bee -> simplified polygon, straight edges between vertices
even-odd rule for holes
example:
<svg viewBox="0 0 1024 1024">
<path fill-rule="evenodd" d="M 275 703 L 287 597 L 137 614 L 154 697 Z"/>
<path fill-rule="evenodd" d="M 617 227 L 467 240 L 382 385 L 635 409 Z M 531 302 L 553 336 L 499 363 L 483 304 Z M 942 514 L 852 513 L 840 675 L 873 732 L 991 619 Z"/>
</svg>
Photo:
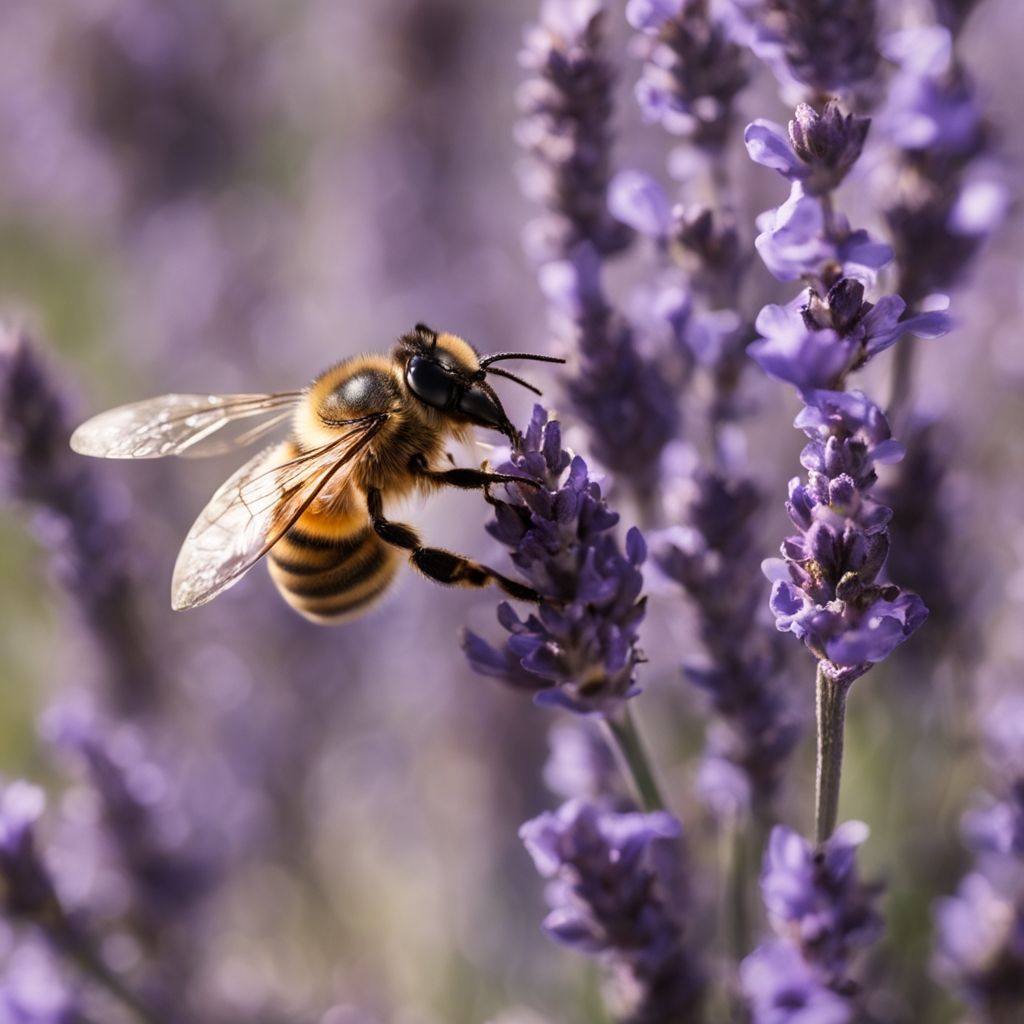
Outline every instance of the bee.
<svg viewBox="0 0 1024 1024">
<path fill-rule="evenodd" d="M 187 534 L 172 575 L 172 608 L 199 607 L 236 583 L 263 556 L 268 556 L 270 575 L 284 599 L 305 618 L 324 624 L 340 623 L 361 614 L 386 592 L 404 556 L 425 576 L 442 584 L 478 587 L 495 584 L 516 599 L 540 601 L 536 591 L 480 563 L 441 548 L 425 546 L 415 528 L 386 518 L 385 503 L 413 492 L 430 492 L 446 487 L 484 490 L 499 483 L 533 484 L 521 477 L 444 463 L 447 442 L 467 440 L 474 426 L 497 430 L 515 446 L 521 442 L 487 376 L 507 378 L 539 394 L 537 388 L 494 363 L 523 358 L 557 364 L 564 359 L 521 353 L 502 353 L 483 358 L 462 338 L 420 324 L 398 339 L 389 356 L 369 354 L 352 357 L 326 370 L 305 390 L 270 394 L 224 395 L 171 394 L 116 408 L 90 419 L 75 430 L 69 443 L 78 454 L 109 458 L 149 458 L 218 455 L 255 442 L 290 421 L 290 436 L 253 456 L 218 489 Z"/>
</svg>

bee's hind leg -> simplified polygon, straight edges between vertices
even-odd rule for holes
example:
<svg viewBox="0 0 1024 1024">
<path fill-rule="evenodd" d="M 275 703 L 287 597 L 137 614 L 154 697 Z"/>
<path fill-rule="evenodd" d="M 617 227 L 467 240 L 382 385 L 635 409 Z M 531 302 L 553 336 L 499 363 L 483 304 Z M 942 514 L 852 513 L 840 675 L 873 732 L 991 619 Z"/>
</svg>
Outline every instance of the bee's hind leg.
<svg viewBox="0 0 1024 1024">
<path fill-rule="evenodd" d="M 423 546 L 418 534 L 409 526 L 387 520 L 383 513 L 382 493 L 374 487 L 367 491 L 367 506 L 375 533 L 387 543 L 410 552 L 409 561 L 427 577 L 443 584 L 476 587 L 483 587 L 493 583 L 514 598 L 539 604 L 543 598 L 538 592 L 478 562 L 443 549 Z"/>
</svg>

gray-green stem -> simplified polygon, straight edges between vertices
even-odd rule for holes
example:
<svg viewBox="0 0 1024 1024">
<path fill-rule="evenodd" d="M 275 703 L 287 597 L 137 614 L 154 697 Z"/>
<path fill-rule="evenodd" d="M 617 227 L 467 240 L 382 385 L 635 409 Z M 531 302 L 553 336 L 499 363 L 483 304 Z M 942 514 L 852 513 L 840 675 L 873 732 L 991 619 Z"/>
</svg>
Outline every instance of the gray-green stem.
<svg viewBox="0 0 1024 1024">
<path fill-rule="evenodd" d="M 838 683 L 829 677 L 819 661 L 816 684 L 817 736 L 816 813 L 816 836 L 818 844 L 824 843 L 833 833 L 837 820 L 843 750 L 843 737 L 848 684 Z"/>
<path fill-rule="evenodd" d="M 617 751 L 625 773 L 630 779 L 641 807 L 647 812 L 665 809 L 665 804 L 644 745 L 628 705 L 623 704 L 618 710 L 606 716 L 603 720 L 613 746 Z"/>
</svg>

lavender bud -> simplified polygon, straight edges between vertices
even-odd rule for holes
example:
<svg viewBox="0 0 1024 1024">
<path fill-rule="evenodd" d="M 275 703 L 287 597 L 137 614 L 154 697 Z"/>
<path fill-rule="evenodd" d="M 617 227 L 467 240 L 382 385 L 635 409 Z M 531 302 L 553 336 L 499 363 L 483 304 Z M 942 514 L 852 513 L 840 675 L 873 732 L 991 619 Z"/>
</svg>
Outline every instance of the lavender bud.
<svg viewBox="0 0 1024 1024">
<path fill-rule="evenodd" d="M 828 102 L 820 115 L 808 104 L 802 103 L 797 106 L 794 117 L 789 123 L 789 136 L 794 152 L 810 168 L 805 182 L 805 189 L 811 193 L 827 193 L 836 188 L 859 158 L 871 123 L 870 119 L 850 114 L 843 115 L 839 103 L 833 100 Z"/>
</svg>

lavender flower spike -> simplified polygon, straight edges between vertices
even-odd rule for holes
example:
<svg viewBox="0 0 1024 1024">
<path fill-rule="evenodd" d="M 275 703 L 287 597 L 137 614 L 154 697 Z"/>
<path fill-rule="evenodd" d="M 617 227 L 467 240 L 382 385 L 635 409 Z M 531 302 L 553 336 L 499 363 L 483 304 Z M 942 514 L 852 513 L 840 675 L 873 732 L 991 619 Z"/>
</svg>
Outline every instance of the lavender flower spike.
<svg viewBox="0 0 1024 1024">
<path fill-rule="evenodd" d="M 1019 1020 L 1024 1012 L 1024 693 L 1009 693 L 998 700 L 985 720 L 985 750 L 994 783 L 963 819 L 963 832 L 975 855 L 972 869 L 962 880 L 955 895 L 937 901 L 934 914 L 936 922 L 935 974 L 985 1020 L 1000 1023 Z"/>
<path fill-rule="evenodd" d="M 678 820 L 664 812 L 649 814 L 614 812 L 584 801 L 571 800 L 554 813 L 545 813 L 525 824 L 519 832 L 541 876 L 553 880 L 547 892 L 551 910 L 544 927 L 557 941 L 587 954 L 600 956 L 612 970 L 625 1024 L 662 1024 L 693 1019 L 701 1001 L 701 980 L 690 959 L 683 940 L 683 930 L 658 865 L 657 844 L 680 836 Z"/>
<path fill-rule="evenodd" d="M 541 288 L 551 305 L 552 332 L 558 345 L 571 359 L 565 382 L 568 398 L 591 432 L 595 457 L 633 486 L 642 501 L 649 502 L 657 484 L 657 465 L 663 448 L 675 434 L 678 422 L 678 397 L 656 360 L 639 351 L 631 324 L 611 305 L 600 282 L 603 262 L 631 242 L 634 231 L 609 211 L 608 192 L 610 174 L 614 72 L 605 52 L 602 0 L 544 0 L 539 24 L 528 27 L 520 62 L 532 75 L 522 86 L 518 98 L 523 117 L 517 126 L 517 139 L 530 155 L 523 181 L 524 192 L 544 206 L 545 215 L 528 226 L 523 239 L 528 252 L 538 263 Z M 649 210 L 645 220 L 656 228 L 657 210 Z"/>
<path fill-rule="evenodd" d="M 836 3 L 831 0 L 733 0 L 734 6 L 745 15 L 749 25 L 748 42 L 755 53 L 768 64 L 783 84 L 797 83 L 814 95 L 824 96 L 857 89 L 874 74 L 879 60 L 876 6 L 874 0 L 858 0 L 854 3 Z"/>
<path fill-rule="evenodd" d="M 614 74 L 603 54 L 603 5 L 601 0 L 544 0 L 539 22 L 527 28 L 519 63 L 533 75 L 521 86 L 517 99 L 523 115 L 515 130 L 518 143 L 531 155 L 523 177 L 524 192 L 544 206 L 547 212 L 527 228 L 527 250 L 538 260 L 558 259 L 580 242 L 589 242 L 602 256 L 616 252 L 628 245 L 632 232 L 609 215 L 605 199 L 609 175 L 610 119 Z"/>
<path fill-rule="evenodd" d="M 849 978 L 854 952 L 876 940 L 883 924 L 874 906 L 880 890 L 859 880 L 854 855 L 869 833 L 862 822 L 850 821 L 840 826 L 826 842 L 816 849 L 802 837 L 785 826 L 775 826 L 770 836 L 761 878 L 762 893 L 770 925 L 778 940 L 767 943 L 744 961 L 741 968 L 742 989 L 752 1008 L 754 1024 L 843 1024 L 855 1018 L 857 985 Z"/>
<path fill-rule="evenodd" d="M 548 599 L 523 621 L 507 602 L 498 607 L 498 620 L 511 637 L 498 649 L 468 630 L 462 643 L 468 659 L 476 671 L 537 692 L 537 703 L 559 705 L 578 712 L 609 712 L 638 692 L 634 685 L 638 630 L 645 608 L 640 567 L 646 556 L 646 544 L 636 527 L 627 533 L 625 555 L 610 531 L 619 520 L 602 499 L 598 484 L 590 479 L 585 461 L 562 449 L 560 425 L 537 405 L 522 446 L 500 470 L 534 479 L 540 487 L 507 487 L 508 500 L 495 502 L 495 517 L 487 530 L 511 550 L 513 561 L 530 585 Z"/>
<path fill-rule="evenodd" d="M 114 704 L 136 712 L 157 702 L 160 677 L 149 651 L 140 640 L 138 597 L 129 554 L 133 548 L 126 535 L 123 511 L 115 489 L 102 481 L 100 471 L 69 451 L 71 420 L 65 388 L 38 348 L 25 333 L 0 323 L 0 460 L 3 489 L 39 510 L 36 523 L 51 547 L 55 569 L 100 652 Z"/>
<path fill-rule="evenodd" d="M 892 513 L 868 494 L 876 479 L 874 463 L 896 461 L 903 451 L 890 437 L 888 425 L 880 409 L 860 392 L 811 391 L 805 397 L 809 404 L 795 422 L 810 439 L 800 457 L 808 472 L 807 484 L 791 481 L 787 511 L 800 532 L 786 539 L 782 546 L 783 560 L 768 560 L 763 570 L 774 583 L 770 602 L 779 630 L 792 632 L 813 652 L 831 677 L 853 679 L 884 658 L 922 624 L 928 613 L 920 598 L 893 585 L 878 582 L 890 546 L 886 526 Z"/>
<path fill-rule="evenodd" d="M 743 49 L 730 39 L 722 22 L 713 19 L 706 0 L 630 0 L 626 7 L 626 17 L 632 27 L 639 32 L 638 45 L 645 62 L 635 92 L 642 114 L 647 121 L 661 124 L 669 133 L 686 139 L 699 149 L 712 152 L 724 147 L 730 134 L 735 98 L 748 82 Z"/>
</svg>

